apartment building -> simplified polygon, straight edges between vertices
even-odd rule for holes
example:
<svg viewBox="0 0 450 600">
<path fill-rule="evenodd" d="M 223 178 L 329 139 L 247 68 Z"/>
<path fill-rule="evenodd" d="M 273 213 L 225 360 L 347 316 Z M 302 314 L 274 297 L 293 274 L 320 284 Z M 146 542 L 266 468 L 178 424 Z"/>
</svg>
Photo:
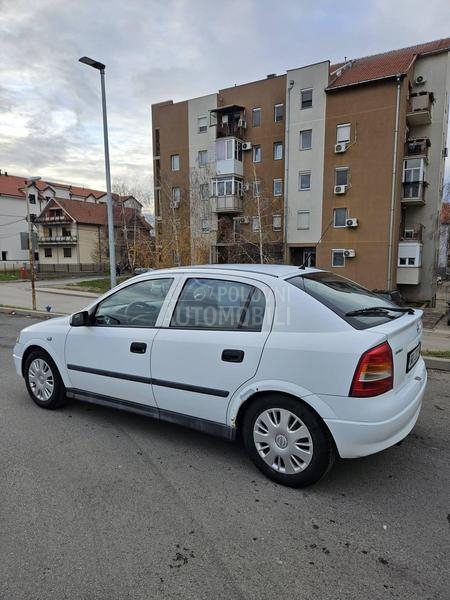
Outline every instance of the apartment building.
<svg viewBox="0 0 450 600">
<path fill-rule="evenodd" d="M 0 269 L 5 270 L 18 268 L 29 261 L 28 244 L 27 203 L 30 216 L 38 225 L 39 217 L 47 206 L 53 201 L 59 203 L 73 202 L 87 205 L 86 213 L 94 205 L 100 206 L 99 213 L 105 213 L 106 205 L 106 192 L 75 186 L 41 180 L 34 182 L 28 182 L 27 178 L 13 175 L 0 169 Z M 53 227 L 45 234 L 42 230 L 38 234 L 34 226 L 33 243 L 36 261 L 47 264 L 84 263 L 92 263 L 89 250 L 91 243 L 83 245 L 83 236 L 78 237 L 78 233 L 67 228 L 72 219 L 60 223 L 61 227 Z M 123 213 L 131 210 L 140 216 L 143 205 L 133 196 L 120 196 L 113 193 L 113 201 L 116 212 Z"/>
<path fill-rule="evenodd" d="M 373 289 L 399 289 L 410 301 L 435 300 L 439 228 L 439 210 L 443 186 L 450 85 L 450 38 L 331 65 L 328 61 L 289 70 L 285 75 L 269 75 L 266 79 L 228 88 L 207 96 L 176 103 L 171 101 L 152 105 L 157 258 L 160 265 L 180 264 L 275 261 L 312 265 L 337 272 Z"/>
</svg>

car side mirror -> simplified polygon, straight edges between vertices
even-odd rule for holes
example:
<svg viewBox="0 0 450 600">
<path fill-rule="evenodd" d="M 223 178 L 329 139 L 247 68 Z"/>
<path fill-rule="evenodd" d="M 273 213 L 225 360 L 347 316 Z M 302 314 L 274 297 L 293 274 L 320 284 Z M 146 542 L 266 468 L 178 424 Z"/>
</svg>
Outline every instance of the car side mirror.
<svg viewBox="0 0 450 600">
<path fill-rule="evenodd" d="M 75 313 L 71 316 L 70 321 L 70 325 L 74 327 L 87 326 L 90 324 L 90 316 L 88 311 L 80 311 L 82 312 Z"/>
</svg>

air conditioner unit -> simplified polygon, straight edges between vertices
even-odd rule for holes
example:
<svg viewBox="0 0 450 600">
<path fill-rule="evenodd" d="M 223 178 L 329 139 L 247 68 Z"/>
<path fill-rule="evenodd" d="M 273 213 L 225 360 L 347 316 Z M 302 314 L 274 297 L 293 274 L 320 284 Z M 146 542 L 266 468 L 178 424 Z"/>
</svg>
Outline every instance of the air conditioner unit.
<svg viewBox="0 0 450 600">
<path fill-rule="evenodd" d="M 161 220 L 162 222 L 162 216 L 156 216 L 156 221 L 160 222 Z"/>
<path fill-rule="evenodd" d="M 348 147 L 349 144 L 347 142 L 343 142 L 341 143 L 336 143 L 334 149 L 335 153 L 342 153 L 346 151 Z"/>
<path fill-rule="evenodd" d="M 246 128 L 246 126 L 247 124 L 245 119 L 239 119 L 238 122 L 238 126 L 242 128 Z"/>
<path fill-rule="evenodd" d="M 248 217 L 242 217 L 241 222 L 243 224 L 249 224 L 250 222 L 250 218 Z"/>
<path fill-rule="evenodd" d="M 351 258 L 355 257 L 356 253 L 354 249 L 345 249 L 343 253 L 345 258 Z"/>
<path fill-rule="evenodd" d="M 252 143 L 250 142 L 243 142 L 242 147 L 243 150 L 251 150 L 252 148 Z"/>
<path fill-rule="evenodd" d="M 180 204 L 180 201 L 171 201 L 170 204 L 170 208 L 176 209 L 179 208 Z"/>
<path fill-rule="evenodd" d="M 245 182 L 243 188 L 244 186 L 244 191 L 248 192 L 250 189 L 250 184 L 249 182 Z"/>
<path fill-rule="evenodd" d="M 420 75 L 414 79 L 414 84 L 417 85 L 421 85 L 425 84 L 427 80 L 426 79 L 424 76 Z"/>
<path fill-rule="evenodd" d="M 343 194 L 345 193 L 347 189 L 347 185 L 337 185 L 335 186 L 334 187 L 334 194 Z"/>
<path fill-rule="evenodd" d="M 346 221 L 346 226 L 349 227 L 357 227 L 358 225 L 358 219 L 356 218 L 348 218 Z"/>
</svg>

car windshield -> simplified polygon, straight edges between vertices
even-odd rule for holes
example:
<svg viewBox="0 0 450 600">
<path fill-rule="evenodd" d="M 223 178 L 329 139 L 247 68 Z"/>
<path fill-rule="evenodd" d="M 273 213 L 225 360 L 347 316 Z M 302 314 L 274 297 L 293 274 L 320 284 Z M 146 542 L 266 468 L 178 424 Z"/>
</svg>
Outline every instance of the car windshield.
<svg viewBox="0 0 450 600">
<path fill-rule="evenodd" d="M 385 323 L 396 318 L 400 318 L 403 314 L 389 309 L 398 309 L 397 305 L 377 294 L 366 289 L 352 281 L 329 272 L 317 272 L 298 276 L 288 279 L 289 282 L 312 296 L 332 310 L 357 329 L 364 329 Z M 347 315 L 349 313 L 363 309 L 369 309 L 373 307 L 379 309 L 362 315 Z"/>
</svg>

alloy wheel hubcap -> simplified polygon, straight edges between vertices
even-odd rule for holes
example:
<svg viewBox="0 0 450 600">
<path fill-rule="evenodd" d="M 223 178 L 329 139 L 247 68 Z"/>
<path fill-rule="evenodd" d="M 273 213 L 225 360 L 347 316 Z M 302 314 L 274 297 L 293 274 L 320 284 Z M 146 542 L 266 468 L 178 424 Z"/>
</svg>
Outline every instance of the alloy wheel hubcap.
<svg viewBox="0 0 450 600">
<path fill-rule="evenodd" d="M 303 471 L 311 462 L 313 454 L 313 443 L 311 435 L 307 427 L 297 415 L 286 409 L 280 408 L 272 408 L 261 413 L 256 419 L 253 430 L 253 439 L 258 453 L 267 465 L 277 472 L 290 475 Z"/>
<path fill-rule="evenodd" d="M 43 401 L 48 401 L 53 394 L 54 386 L 54 377 L 51 368 L 45 360 L 41 359 L 34 359 L 30 365 L 28 372 L 28 379 L 32 392 L 37 399 Z"/>
</svg>

